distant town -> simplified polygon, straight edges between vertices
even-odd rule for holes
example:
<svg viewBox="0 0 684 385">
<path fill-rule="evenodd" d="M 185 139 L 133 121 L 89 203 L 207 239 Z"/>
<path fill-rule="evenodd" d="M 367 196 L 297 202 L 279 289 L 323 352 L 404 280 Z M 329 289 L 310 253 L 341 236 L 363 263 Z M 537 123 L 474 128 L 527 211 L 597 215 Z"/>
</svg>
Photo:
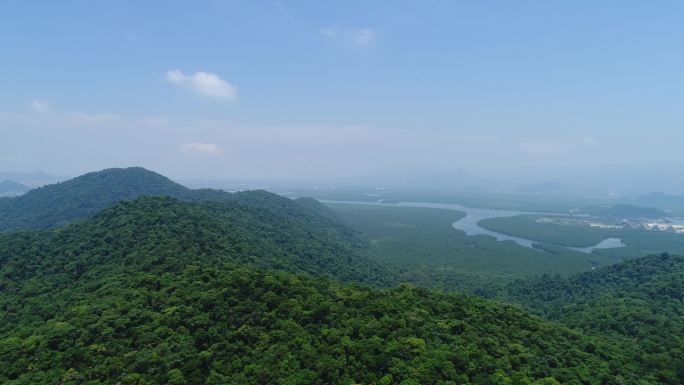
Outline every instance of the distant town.
<svg viewBox="0 0 684 385">
<path fill-rule="evenodd" d="M 674 223 L 668 217 L 658 218 L 637 218 L 614 220 L 607 218 L 599 218 L 582 215 L 581 217 L 576 216 L 566 217 L 545 217 L 535 220 L 540 223 L 550 223 L 570 225 L 582 225 L 595 228 L 610 229 L 628 229 L 670 232 L 684 234 L 684 224 Z"/>
</svg>

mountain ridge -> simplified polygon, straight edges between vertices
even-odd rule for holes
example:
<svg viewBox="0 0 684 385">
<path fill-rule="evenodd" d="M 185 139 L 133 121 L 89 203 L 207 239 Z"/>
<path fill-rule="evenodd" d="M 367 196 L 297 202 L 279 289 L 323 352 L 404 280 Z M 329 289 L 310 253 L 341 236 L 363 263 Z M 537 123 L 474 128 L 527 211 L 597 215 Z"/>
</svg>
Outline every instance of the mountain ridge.
<svg viewBox="0 0 684 385">
<path fill-rule="evenodd" d="M 12 196 L 21 195 L 25 193 L 30 190 L 30 188 L 20 183 L 10 180 L 0 181 L 0 197 L 5 196 Z"/>
<path fill-rule="evenodd" d="M 592 335 L 606 336 L 617 341 L 631 362 L 639 363 L 639 371 L 654 377 L 661 384 L 679 384 L 684 382 L 684 333 L 684 257 L 663 253 L 634 259 L 565 278 L 549 275 L 527 282 L 521 281 L 511 287 L 508 294 L 510 301 L 521 304 L 527 309 L 545 318 Z"/>
<path fill-rule="evenodd" d="M 53 229 L 0 234 L 0 359 L 0 382 L 15 385 L 43 383 L 86 384 L 255 384 L 279 383 L 302 384 L 486 384 L 506 382 L 540 385 L 571 384 L 637 384 L 638 376 L 601 341 L 524 313 L 518 308 L 460 294 L 446 294 L 406 285 L 381 290 L 334 282 L 320 276 L 321 263 L 341 263 L 327 267 L 333 277 L 359 283 L 361 260 L 354 258 L 354 245 L 336 241 L 323 221 L 305 226 L 309 213 L 300 217 L 288 211 L 297 207 L 279 199 L 269 202 L 267 193 L 243 193 L 248 205 L 233 201 L 184 202 L 168 197 L 142 197 L 115 205 L 90 218 Z"/>
<path fill-rule="evenodd" d="M 190 190 L 161 175 L 139 167 L 114 168 L 85 174 L 70 180 L 40 187 L 18 197 L 6 199 L 0 207 L 0 231 L 23 229 L 44 229 L 62 225 L 74 220 L 89 217 L 101 210 L 121 201 L 147 195 L 164 195 L 181 198 L 191 195 Z"/>
</svg>

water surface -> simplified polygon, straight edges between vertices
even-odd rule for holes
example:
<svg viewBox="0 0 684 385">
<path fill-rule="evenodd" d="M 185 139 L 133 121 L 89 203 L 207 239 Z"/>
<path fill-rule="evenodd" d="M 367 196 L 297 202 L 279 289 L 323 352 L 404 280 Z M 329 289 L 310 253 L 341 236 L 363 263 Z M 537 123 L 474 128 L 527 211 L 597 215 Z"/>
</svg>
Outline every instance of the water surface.
<svg viewBox="0 0 684 385">
<path fill-rule="evenodd" d="M 596 249 L 606 249 L 613 248 L 626 247 L 626 243 L 625 245 L 620 238 L 614 238 L 610 237 L 612 238 L 607 238 L 601 241 L 597 244 L 593 246 L 583 247 L 567 247 L 567 248 L 585 253 L 592 253 Z"/>
<path fill-rule="evenodd" d="M 479 226 L 478 222 L 485 219 L 535 214 L 550 215 L 561 215 L 556 213 L 530 212 L 508 210 L 475 208 L 454 204 L 419 202 L 401 202 L 389 204 L 384 204 L 377 202 L 345 201 L 321 200 L 321 202 L 326 203 L 362 204 L 364 205 L 412 207 L 445 209 L 464 212 L 466 216 L 454 222 L 452 226 L 456 229 L 464 231 L 468 235 L 486 235 L 491 236 L 500 241 L 512 241 L 523 247 L 534 248 L 534 244 L 539 243 L 538 241 L 509 235 L 489 230 Z M 621 247 L 626 246 L 620 238 L 607 238 L 595 245 L 584 247 L 571 247 L 556 245 L 584 253 L 590 253 L 596 249 L 603 249 Z"/>
</svg>

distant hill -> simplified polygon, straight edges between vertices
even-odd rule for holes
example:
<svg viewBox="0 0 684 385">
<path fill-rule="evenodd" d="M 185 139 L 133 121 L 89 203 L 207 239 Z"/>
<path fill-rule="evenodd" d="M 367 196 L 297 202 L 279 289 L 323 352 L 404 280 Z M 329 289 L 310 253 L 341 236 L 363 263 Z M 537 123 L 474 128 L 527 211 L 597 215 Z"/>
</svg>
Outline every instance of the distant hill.
<svg viewBox="0 0 684 385">
<path fill-rule="evenodd" d="M 86 218 L 121 201 L 147 195 L 168 196 L 184 199 L 190 199 L 192 191 L 156 173 L 137 167 L 132 168 L 110 169 L 89 173 L 67 181 L 34 189 L 22 196 L 5 200 L 0 206 L 0 231 L 31 228 L 42 229 L 62 225 L 76 219 Z"/>
<path fill-rule="evenodd" d="M 433 171 L 427 171 L 414 174 L 407 174 L 388 179 L 384 184 L 388 186 L 404 189 L 411 186 L 420 186 L 421 189 L 431 191 L 439 191 L 446 192 L 479 190 L 484 191 L 494 189 L 501 187 L 501 182 L 491 179 L 478 177 L 462 169 L 449 169 L 451 170 Z"/>
<path fill-rule="evenodd" d="M 258 191 L 242 193 L 239 199 L 198 203 L 182 202 L 170 197 L 144 197 L 122 202 L 101 212 L 89 219 L 55 230 L 46 238 L 38 237 L 34 245 L 54 243 L 79 243 L 86 254 L 134 259 L 138 254 L 153 253 L 155 258 L 165 258 L 164 254 L 171 252 L 209 262 L 228 261 L 265 268 L 276 268 L 290 271 L 332 276 L 345 281 L 387 283 L 392 276 L 377 264 L 369 262 L 360 252 L 365 247 L 365 240 L 349 229 L 311 211 L 286 198 L 273 194 Z M 257 195 L 261 202 L 272 201 L 261 206 L 240 203 L 247 195 Z M 64 264 L 73 262 L 69 256 L 52 256 L 65 259 Z M 7 254 L 0 251 L 0 258 L 7 258 Z M 138 264 L 143 261 L 128 261 Z"/>
<path fill-rule="evenodd" d="M 37 187 L 45 184 L 52 183 L 56 182 L 59 178 L 46 172 L 39 170 L 27 172 L 16 172 L 12 171 L 0 172 L 0 180 L 9 180 L 17 182 L 30 187 Z"/>
<path fill-rule="evenodd" d="M 607 207 L 593 207 L 580 210 L 578 213 L 586 214 L 597 217 L 610 218 L 618 220 L 627 219 L 652 218 L 662 218 L 668 216 L 665 212 L 656 208 L 643 207 L 626 204 L 620 204 Z"/>
<path fill-rule="evenodd" d="M 23 229 L 45 229 L 63 225 L 75 220 L 88 218 L 105 208 L 111 207 L 119 202 L 145 196 L 166 196 L 189 202 L 238 202 L 243 205 L 293 216 L 316 223 L 325 218 L 327 227 L 335 227 L 340 231 L 351 231 L 340 223 L 344 220 L 328 208 L 311 198 L 289 199 L 261 190 L 232 193 L 210 189 L 191 190 L 157 173 L 138 167 L 110 169 L 89 173 L 67 181 L 35 189 L 20 197 L 0 199 L 0 231 L 7 231 Z"/>
<path fill-rule="evenodd" d="M 6 196 L 7 197 L 22 195 L 23 194 L 30 190 L 30 188 L 22 184 L 9 180 L 4 181 L 0 182 L 0 197 Z"/>
<path fill-rule="evenodd" d="M 209 189 L 191 190 L 161 175 L 139 167 L 119 169 L 108 169 L 87 174 L 68 181 L 32 190 L 23 197 L 0 199 L 0 225 L 3 230 L 30 229 L 45 229 L 92 217 L 102 211 L 109 209 L 94 219 L 113 214 L 111 210 L 115 210 L 117 217 L 127 217 L 126 211 L 158 210 L 166 205 L 153 200 L 136 200 L 145 197 L 173 198 L 173 203 L 167 206 L 198 216 L 195 221 L 205 224 L 205 230 L 215 227 L 213 234 L 224 236 L 238 230 L 247 244 L 266 244 L 254 238 L 255 234 L 286 234 L 307 238 L 308 242 L 286 244 L 287 248 L 301 258 L 306 255 L 311 259 L 298 260 L 293 257 L 284 257 L 283 252 L 261 250 L 260 254 L 267 255 L 278 261 L 258 266 L 308 272 L 319 275 L 331 275 L 343 280 L 370 281 L 357 271 L 364 271 L 363 263 L 352 263 L 359 256 L 367 241 L 343 222 L 334 212 L 317 201 L 309 198 L 290 199 L 261 190 L 232 193 Z M 379 284 L 396 278 L 389 274 L 376 276 L 373 282 Z M 339 264 L 342 260 L 325 260 L 335 255 L 343 255 L 345 263 L 353 264 L 348 269 Z M 135 202 L 139 206 L 128 207 L 120 202 Z M 166 222 L 172 220 L 161 216 L 158 221 Z M 131 234 L 118 234 L 115 238 L 128 237 Z M 191 210 L 195 203 L 201 210 Z M 146 203 L 155 208 L 146 208 Z M 373 269 L 380 270 L 375 263 Z"/>
<path fill-rule="evenodd" d="M 573 190 L 565 184 L 558 182 L 545 182 L 543 183 L 528 184 L 517 187 L 512 191 L 522 193 L 541 194 L 547 194 L 566 193 Z"/>
<path fill-rule="evenodd" d="M 354 252 L 354 240 L 327 225 L 323 209 L 310 200 L 292 201 L 263 192 L 245 192 L 223 201 L 183 202 L 167 197 L 144 197 L 118 204 L 84 221 L 46 231 L 29 231 L 0 234 L 0 373 L 0 383 L 17 385 L 59 383 L 68 384 L 307 384 L 319 385 L 380 384 L 655 384 L 630 367 L 600 340 L 527 314 L 518 308 L 457 294 L 444 294 L 404 285 L 393 289 L 375 290 L 291 272 L 317 273 L 357 281 L 382 279 L 388 271 L 373 266 Z"/>
<path fill-rule="evenodd" d="M 645 205 L 658 208 L 670 210 L 684 210 L 684 195 L 676 195 L 668 194 L 660 192 L 654 192 L 647 194 L 643 195 L 635 199 L 634 202 L 641 205 Z"/>
<path fill-rule="evenodd" d="M 644 378 L 651 377 L 661 384 L 684 384 L 684 290 L 684 257 L 662 254 L 632 260 L 566 278 L 555 276 L 547 276 L 531 282 L 520 282 L 513 287 L 510 294 L 514 301 L 547 318 L 588 333 L 618 339 L 630 361 L 637 363 Z"/>
</svg>

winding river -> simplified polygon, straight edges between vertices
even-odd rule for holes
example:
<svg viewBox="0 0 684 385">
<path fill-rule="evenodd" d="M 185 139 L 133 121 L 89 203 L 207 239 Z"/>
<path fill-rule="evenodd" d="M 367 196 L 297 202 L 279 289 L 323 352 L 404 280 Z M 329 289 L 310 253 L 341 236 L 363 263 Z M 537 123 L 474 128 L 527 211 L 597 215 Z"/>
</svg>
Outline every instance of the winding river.
<svg viewBox="0 0 684 385">
<path fill-rule="evenodd" d="M 356 204 L 388 206 L 434 208 L 452 210 L 465 212 L 466 216 L 454 222 L 452 226 L 456 229 L 464 231 L 468 235 L 486 235 L 491 236 L 500 241 L 513 241 L 522 246 L 530 248 L 534 248 L 534 244 L 540 242 L 528 239 L 509 235 L 489 230 L 479 226 L 478 222 L 485 219 L 534 214 L 548 214 L 550 213 L 516 211 L 506 210 L 473 208 L 455 204 L 416 202 L 402 202 L 387 204 L 376 202 L 344 201 L 320 200 L 324 203 L 333 203 Z M 590 253 L 595 249 L 602 249 L 620 247 L 626 246 L 619 238 L 607 238 L 595 245 L 584 247 L 573 247 L 563 246 L 570 249 L 584 253 Z M 552 215 L 563 215 L 555 213 Z"/>
</svg>

